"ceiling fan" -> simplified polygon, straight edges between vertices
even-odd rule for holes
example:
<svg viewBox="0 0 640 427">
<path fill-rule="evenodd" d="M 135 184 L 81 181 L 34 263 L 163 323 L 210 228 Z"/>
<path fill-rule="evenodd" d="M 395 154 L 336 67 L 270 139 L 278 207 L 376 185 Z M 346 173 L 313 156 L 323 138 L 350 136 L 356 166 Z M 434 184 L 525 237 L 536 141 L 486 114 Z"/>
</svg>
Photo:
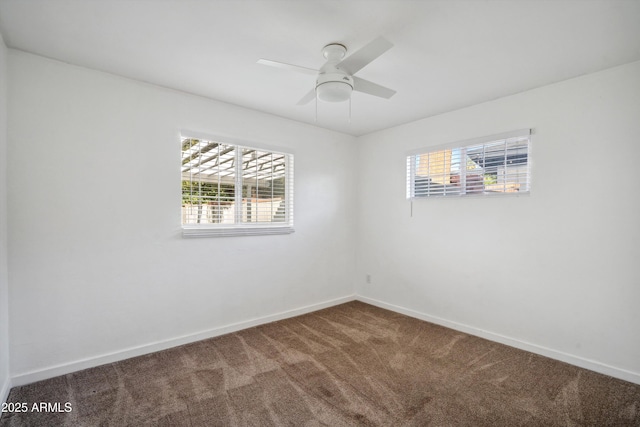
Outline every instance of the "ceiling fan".
<svg viewBox="0 0 640 427">
<path fill-rule="evenodd" d="M 391 48 L 393 44 L 384 38 L 379 37 L 352 54 L 345 58 L 347 49 L 343 44 L 333 43 L 325 46 L 322 50 L 323 55 L 327 62 L 318 70 L 265 59 L 256 61 L 260 64 L 316 76 L 315 85 L 296 105 L 304 105 L 315 99 L 331 102 L 340 102 L 350 99 L 353 90 L 388 99 L 397 92 L 353 75 Z"/>
</svg>

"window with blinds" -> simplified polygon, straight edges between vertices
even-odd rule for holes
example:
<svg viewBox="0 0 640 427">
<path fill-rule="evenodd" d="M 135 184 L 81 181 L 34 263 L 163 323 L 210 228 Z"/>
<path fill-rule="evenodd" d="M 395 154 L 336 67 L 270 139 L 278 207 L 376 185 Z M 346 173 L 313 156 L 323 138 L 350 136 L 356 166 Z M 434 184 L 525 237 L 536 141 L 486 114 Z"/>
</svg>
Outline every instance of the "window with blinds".
<svg viewBox="0 0 640 427">
<path fill-rule="evenodd" d="M 496 195 L 529 193 L 530 187 L 530 129 L 510 133 L 442 146 L 435 149 L 425 150 L 407 155 L 407 198 L 454 197 L 473 195 Z"/>
<path fill-rule="evenodd" d="M 182 150 L 181 174 L 182 196 L 181 204 L 183 236 L 192 237 L 272 234 L 293 233 L 293 154 L 243 146 L 220 141 L 182 136 L 181 140 Z"/>
</svg>

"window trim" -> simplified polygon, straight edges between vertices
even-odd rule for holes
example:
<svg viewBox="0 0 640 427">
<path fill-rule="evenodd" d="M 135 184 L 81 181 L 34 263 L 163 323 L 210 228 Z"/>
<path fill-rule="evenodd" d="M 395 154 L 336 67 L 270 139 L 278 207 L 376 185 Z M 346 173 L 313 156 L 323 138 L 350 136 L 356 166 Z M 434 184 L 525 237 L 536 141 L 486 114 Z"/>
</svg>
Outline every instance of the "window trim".
<svg viewBox="0 0 640 427">
<path fill-rule="evenodd" d="M 406 191 L 406 200 L 413 201 L 427 199 L 452 199 L 482 197 L 509 197 L 528 196 L 531 192 L 531 153 L 533 128 L 525 128 L 517 130 L 496 134 L 432 146 L 428 146 L 410 150 L 405 153 Z M 411 168 L 409 161 L 410 157 L 449 149 L 466 148 L 470 146 L 485 144 L 490 142 L 509 139 L 519 137 L 528 137 L 529 141 L 527 145 L 528 154 L 527 159 L 528 190 L 521 192 L 499 192 L 489 193 L 485 192 L 471 193 L 465 193 L 457 195 L 446 195 L 416 196 L 414 187 L 415 183 L 415 168 Z"/>
<path fill-rule="evenodd" d="M 185 238 L 212 237 L 252 236 L 263 235 L 290 234 L 296 231 L 292 225 L 278 226 L 262 226 L 244 225 L 240 226 L 236 225 L 220 225 L 216 226 L 206 225 L 182 225 L 182 236 Z"/>
<path fill-rule="evenodd" d="M 285 179 L 285 202 L 287 206 L 287 221 L 283 223 L 245 223 L 223 224 L 182 224 L 182 217 L 180 220 L 183 238 L 218 237 L 245 236 L 288 234 L 295 232 L 294 225 L 294 152 L 291 150 L 251 141 L 251 142 L 228 136 L 205 134 L 181 129 L 178 139 L 191 138 L 209 141 L 214 141 L 235 146 L 237 157 L 241 149 L 252 149 L 265 151 L 286 156 Z M 241 192 L 235 191 L 236 201 L 243 198 Z M 242 182 L 241 177 L 236 171 L 236 185 Z M 181 166 L 178 171 L 181 175 Z"/>
</svg>

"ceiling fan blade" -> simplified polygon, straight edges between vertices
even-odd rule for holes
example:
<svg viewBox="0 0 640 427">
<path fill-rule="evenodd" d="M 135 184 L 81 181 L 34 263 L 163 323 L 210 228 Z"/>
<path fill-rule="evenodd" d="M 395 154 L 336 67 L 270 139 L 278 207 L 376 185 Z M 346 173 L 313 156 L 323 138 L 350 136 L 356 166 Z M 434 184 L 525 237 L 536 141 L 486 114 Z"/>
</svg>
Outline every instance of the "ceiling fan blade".
<svg viewBox="0 0 640 427">
<path fill-rule="evenodd" d="M 316 95 L 315 88 L 314 88 L 305 95 L 297 104 L 298 105 L 304 105 L 315 99 Z"/>
<path fill-rule="evenodd" d="M 307 74 L 316 76 L 318 74 L 318 70 L 316 70 L 300 66 L 285 63 L 264 59 L 260 59 L 256 62 L 259 64 L 270 66 L 287 70 Z"/>
<path fill-rule="evenodd" d="M 337 64 L 338 68 L 352 75 L 354 74 L 391 48 L 394 45 L 383 37 L 379 37 L 352 54 Z"/>
<path fill-rule="evenodd" d="M 364 79 L 354 76 L 354 90 L 376 96 L 388 99 L 392 97 L 396 92 L 396 91 L 379 85 Z"/>
</svg>

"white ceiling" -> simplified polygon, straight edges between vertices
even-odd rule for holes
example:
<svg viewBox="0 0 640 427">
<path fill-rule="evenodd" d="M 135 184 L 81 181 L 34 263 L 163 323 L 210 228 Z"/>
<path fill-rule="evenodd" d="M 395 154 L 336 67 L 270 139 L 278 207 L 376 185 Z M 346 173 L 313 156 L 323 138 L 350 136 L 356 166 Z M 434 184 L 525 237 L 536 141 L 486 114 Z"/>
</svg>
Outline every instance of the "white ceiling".
<svg viewBox="0 0 640 427">
<path fill-rule="evenodd" d="M 354 135 L 360 135 L 618 65 L 640 60 L 640 0 L 466 0 L 425 1 L 251 0 L 0 0 L 0 30 L 7 46 L 75 64 L 200 95 Z M 297 107 L 296 102 L 313 87 L 314 77 L 255 64 L 260 57 L 318 69 L 324 62 L 320 48 L 331 42 L 343 43 L 351 53 L 381 35 L 396 45 L 356 75 L 398 91 L 390 101 L 355 92 L 352 97 L 352 116 L 349 124 L 347 103 L 318 103 L 318 119 L 315 123 L 315 103 Z"/>
</svg>

